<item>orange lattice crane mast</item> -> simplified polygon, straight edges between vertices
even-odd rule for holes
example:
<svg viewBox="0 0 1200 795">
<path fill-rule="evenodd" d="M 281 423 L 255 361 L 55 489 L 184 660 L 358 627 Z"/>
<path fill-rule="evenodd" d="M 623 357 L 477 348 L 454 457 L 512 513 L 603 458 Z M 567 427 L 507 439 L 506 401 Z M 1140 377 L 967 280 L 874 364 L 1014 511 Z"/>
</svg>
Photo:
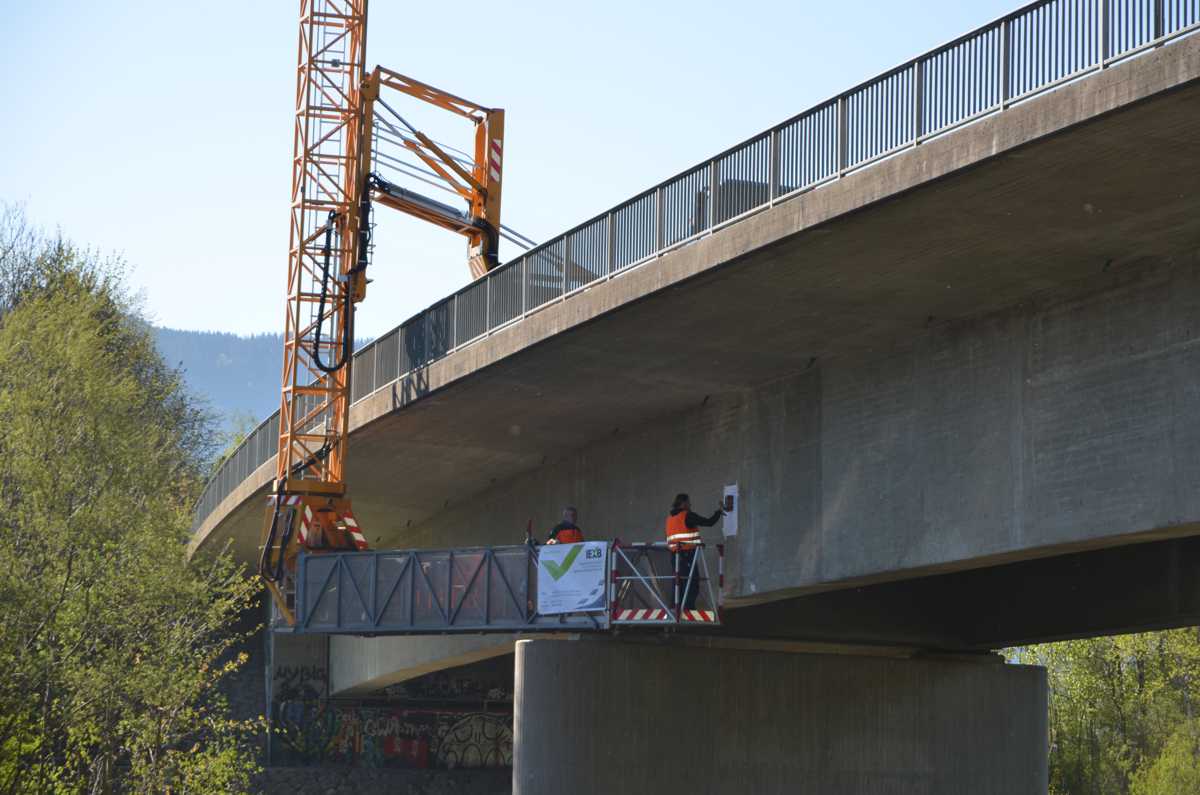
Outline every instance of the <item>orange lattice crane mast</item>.
<svg viewBox="0 0 1200 795">
<path fill-rule="evenodd" d="M 348 426 L 355 305 L 365 297 L 371 246 L 372 201 L 466 235 L 471 273 L 477 278 L 498 264 L 501 195 L 500 188 L 504 114 L 379 67 L 368 74 L 365 67 L 367 0 L 301 0 L 284 352 L 277 471 L 262 534 L 259 571 L 287 623 L 294 623 L 295 562 L 299 553 L 368 548 L 365 535 L 353 516 L 344 478 Z M 391 91 L 457 114 L 474 124 L 474 153 L 460 152 L 438 143 L 406 122 L 385 99 Z M 462 208 L 423 196 L 381 175 L 373 164 L 400 166 L 398 172 L 435 185 L 462 199 Z"/>
</svg>

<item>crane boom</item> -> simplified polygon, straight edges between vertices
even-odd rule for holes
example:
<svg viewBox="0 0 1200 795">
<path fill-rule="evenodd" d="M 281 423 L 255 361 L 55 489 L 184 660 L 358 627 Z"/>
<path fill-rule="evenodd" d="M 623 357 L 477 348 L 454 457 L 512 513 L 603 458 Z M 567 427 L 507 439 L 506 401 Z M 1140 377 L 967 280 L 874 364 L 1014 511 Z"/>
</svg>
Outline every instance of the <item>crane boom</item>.
<svg viewBox="0 0 1200 795">
<path fill-rule="evenodd" d="M 365 56 L 366 0 L 305 0 L 302 5 L 295 121 L 280 437 L 277 477 L 288 491 L 292 481 L 317 481 L 330 485 L 329 493 L 341 492 L 345 441 L 345 411 L 340 408 L 349 398 L 346 361 L 352 322 L 349 275 L 359 264 L 359 207 L 363 178 L 363 147 L 370 144 L 364 134 L 360 95 Z M 312 489 L 315 483 L 294 483 Z"/>
<path fill-rule="evenodd" d="M 299 33 L 284 348 L 276 477 L 263 529 L 259 570 L 287 623 L 294 623 L 294 574 L 299 553 L 367 549 L 367 541 L 352 512 L 344 478 L 347 443 L 355 305 L 365 297 L 370 246 L 372 200 L 467 236 L 471 274 L 481 276 L 498 264 L 503 111 L 485 107 L 381 67 L 366 72 L 367 0 L 301 0 Z M 474 158 L 458 157 L 407 122 L 380 96 L 386 89 L 464 117 L 475 125 Z M 384 179 L 372 167 L 377 143 L 396 147 L 388 162 L 407 155 L 467 204 L 461 211 Z"/>
</svg>

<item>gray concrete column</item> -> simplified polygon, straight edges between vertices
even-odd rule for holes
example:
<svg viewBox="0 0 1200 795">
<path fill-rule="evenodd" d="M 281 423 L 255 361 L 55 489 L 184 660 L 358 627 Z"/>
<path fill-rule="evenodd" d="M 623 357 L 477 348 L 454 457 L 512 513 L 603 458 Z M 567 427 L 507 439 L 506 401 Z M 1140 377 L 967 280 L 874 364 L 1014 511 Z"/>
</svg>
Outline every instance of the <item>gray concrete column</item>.
<svg viewBox="0 0 1200 795">
<path fill-rule="evenodd" d="M 519 641 L 516 652 L 514 795 L 562 793 L 739 793 L 937 795 L 1044 795 L 1047 790 L 1047 687 L 1044 669 L 990 662 L 872 658 L 593 641 Z"/>
</svg>

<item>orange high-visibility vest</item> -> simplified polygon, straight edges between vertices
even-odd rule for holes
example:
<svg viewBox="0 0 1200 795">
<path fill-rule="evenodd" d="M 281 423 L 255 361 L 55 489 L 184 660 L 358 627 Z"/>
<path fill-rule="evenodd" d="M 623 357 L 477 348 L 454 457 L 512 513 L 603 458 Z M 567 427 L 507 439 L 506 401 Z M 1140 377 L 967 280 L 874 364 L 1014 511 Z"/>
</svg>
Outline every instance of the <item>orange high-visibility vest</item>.
<svg viewBox="0 0 1200 795">
<path fill-rule="evenodd" d="M 551 543 L 558 543 L 562 544 L 579 543 L 585 540 L 581 531 L 577 528 L 564 528 L 557 533 Z"/>
<path fill-rule="evenodd" d="M 668 515 L 665 532 L 670 551 L 693 548 L 701 543 L 701 536 L 699 531 L 686 526 L 687 511 L 680 511 L 672 515 Z"/>
</svg>

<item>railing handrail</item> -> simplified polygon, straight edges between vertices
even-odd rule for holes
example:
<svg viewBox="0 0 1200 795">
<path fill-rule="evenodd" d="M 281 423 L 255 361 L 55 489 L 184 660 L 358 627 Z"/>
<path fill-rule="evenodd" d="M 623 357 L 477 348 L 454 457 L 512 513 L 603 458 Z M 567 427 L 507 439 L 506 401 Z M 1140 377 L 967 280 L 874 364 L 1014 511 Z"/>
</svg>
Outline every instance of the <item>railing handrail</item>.
<svg viewBox="0 0 1200 795">
<path fill-rule="evenodd" d="M 355 359 L 373 351 L 370 387 L 352 396 L 352 403 L 543 307 L 779 202 L 816 188 L 917 145 L 1119 61 L 1200 30 L 1200 0 L 1036 0 L 832 96 L 681 171 L 544 242 L 433 303 L 355 352 Z M 247 475 L 275 454 L 279 438 L 266 427 L 277 420 L 278 410 L 258 425 L 212 475 L 196 507 L 195 527 L 232 491 L 230 467 L 246 465 Z M 380 384 L 378 353 L 382 343 L 396 337 L 395 377 Z M 582 262 L 570 246 L 575 237 L 603 222 L 601 245 L 589 240 L 584 255 L 604 260 Z M 460 297 L 483 288 L 482 315 L 459 315 Z M 493 289 L 499 277 L 520 268 L 519 291 Z M 242 458 L 252 442 L 261 450 L 267 435 L 265 459 L 245 465 Z M 946 65 L 937 61 L 977 42 L 977 46 L 955 62 L 951 78 Z M 1015 32 L 1027 38 L 1036 23 L 1036 41 L 1014 41 L 1014 22 L 1029 20 Z M 793 129 L 796 143 L 785 152 L 781 139 Z M 570 267 L 593 276 L 585 281 L 571 280 Z M 663 195 L 675 186 L 679 195 L 670 207 Z M 444 329 L 430 327 L 436 313 L 443 312 Z M 721 165 L 742 157 L 723 178 Z M 752 148 L 767 140 L 766 159 Z M 801 125 L 811 121 L 817 126 L 802 137 Z M 459 339 L 459 329 L 483 329 Z M 539 269 L 536 284 L 530 273 L 531 260 Z M 784 185 L 784 155 L 791 170 Z M 559 246 L 556 258 L 539 256 Z M 652 208 L 638 208 L 649 198 Z"/>
</svg>

